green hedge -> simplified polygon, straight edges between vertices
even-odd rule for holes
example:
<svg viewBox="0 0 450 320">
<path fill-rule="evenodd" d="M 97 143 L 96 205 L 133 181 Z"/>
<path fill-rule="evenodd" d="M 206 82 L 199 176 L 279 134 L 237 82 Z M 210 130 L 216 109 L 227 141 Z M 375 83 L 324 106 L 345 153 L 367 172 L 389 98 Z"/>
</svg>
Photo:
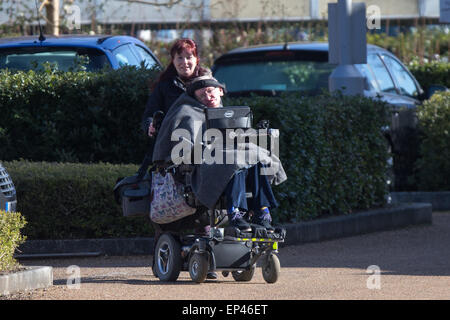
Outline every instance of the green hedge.
<svg viewBox="0 0 450 320">
<path fill-rule="evenodd" d="M 77 72 L 56 72 L 47 68 L 45 72 L 23 72 L 11 73 L 7 71 L 0 71 L 0 146 L 0 155 L 3 160 L 16 160 L 21 158 L 36 161 L 85 162 L 139 163 L 145 155 L 145 144 L 148 140 L 140 128 L 141 119 L 149 92 L 149 87 L 158 71 L 131 67 L 127 67 L 116 71 L 106 69 L 99 73 Z"/>
<path fill-rule="evenodd" d="M 21 234 L 21 230 L 27 222 L 22 215 L 18 212 L 7 212 L 3 210 L 0 210 L 0 271 L 6 271 L 11 270 L 18 266 L 17 262 L 13 256 L 17 247 L 25 241 L 25 237 Z"/>
<path fill-rule="evenodd" d="M 280 207 L 274 211 L 274 220 L 281 223 L 312 219 L 323 214 L 344 214 L 383 205 L 387 190 L 385 182 L 387 146 L 380 129 L 386 122 L 386 104 L 365 98 L 324 95 L 307 98 L 295 94 L 272 98 L 256 97 L 245 99 L 227 99 L 225 105 L 251 105 L 256 120 L 269 119 L 273 128 L 280 128 L 280 155 L 289 179 L 273 189 L 279 202 Z M 53 163 L 45 162 L 14 161 L 5 163 L 17 189 L 18 207 L 29 222 L 24 233 L 31 239 L 130 237 L 151 235 L 152 231 L 144 218 L 125 218 L 121 216 L 121 210 L 114 200 L 112 190 L 117 178 L 134 174 L 138 170 L 138 165 Z"/>
<path fill-rule="evenodd" d="M 422 87 L 424 89 L 425 89 L 432 85 L 443 85 L 450 89 L 450 63 L 433 61 L 428 63 L 420 64 L 417 61 L 410 64 L 409 68 L 411 72 L 415 77 Z"/>
<path fill-rule="evenodd" d="M 383 204 L 386 193 L 386 172 L 387 150 L 386 141 L 379 130 L 386 122 L 388 109 L 386 104 L 362 97 L 346 97 L 339 95 L 324 94 L 314 97 L 302 97 L 298 94 L 287 95 L 277 98 L 256 97 L 236 99 L 226 99 L 225 105 L 251 105 L 254 113 L 255 123 L 262 119 L 270 119 L 271 127 L 280 128 L 280 156 L 288 176 L 288 181 L 274 188 L 280 204 L 277 214 L 279 220 L 292 222 L 311 219 L 322 214 L 332 214 L 347 213 L 376 206 Z"/>
<path fill-rule="evenodd" d="M 28 223 L 24 230 L 24 234 L 30 239 L 61 239 L 126 237 L 147 236 L 153 234 L 145 217 L 129 218 L 122 217 L 120 206 L 116 204 L 112 190 L 118 178 L 135 174 L 138 168 L 136 165 L 116 165 L 104 163 L 92 164 L 57 163 L 20 161 L 13 161 L 11 162 L 4 162 L 15 185 L 17 193 L 17 206 L 26 218 Z"/>
<path fill-rule="evenodd" d="M 420 146 L 420 157 L 417 163 L 417 181 L 418 189 L 424 191 L 446 191 L 450 190 L 450 116 L 450 92 L 441 92 L 434 95 L 428 100 L 418 107 L 418 113 L 420 136 L 421 141 Z"/>
<path fill-rule="evenodd" d="M 139 127 L 150 87 L 158 71 L 130 67 L 117 70 L 105 70 L 99 73 L 75 72 L 55 72 L 47 68 L 44 73 L 26 72 L 10 73 L 6 71 L 0 71 L 0 143 L 0 157 L 4 160 L 27 159 L 33 161 L 79 162 L 140 163 L 144 156 L 148 140 Z M 411 65 L 411 69 L 423 87 L 433 84 L 442 84 L 449 87 L 449 63 L 431 63 L 422 66 L 415 64 Z"/>
</svg>

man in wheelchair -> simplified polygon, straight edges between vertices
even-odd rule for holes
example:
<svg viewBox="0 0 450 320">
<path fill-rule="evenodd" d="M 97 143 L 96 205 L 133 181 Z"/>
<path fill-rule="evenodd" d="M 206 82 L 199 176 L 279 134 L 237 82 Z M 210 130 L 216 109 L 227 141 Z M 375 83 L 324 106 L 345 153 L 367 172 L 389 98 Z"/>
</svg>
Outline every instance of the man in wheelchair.
<svg viewBox="0 0 450 320">
<path fill-rule="evenodd" d="M 259 146 L 248 135 L 246 140 L 244 129 L 251 129 L 251 110 L 247 107 L 231 107 L 223 108 L 221 98 L 224 94 L 225 86 L 209 75 L 194 79 L 188 87 L 187 92 L 178 98 L 165 116 L 156 139 L 153 154 L 153 162 L 165 167 L 190 167 L 189 185 L 197 201 L 203 206 L 214 210 L 223 198 L 230 225 L 245 233 L 252 230 L 248 221 L 266 229 L 268 233 L 273 232 L 270 211 L 278 206 L 271 188 L 272 183 L 276 185 L 284 182 L 287 178 L 281 162 L 275 154 L 269 152 L 266 148 Z M 243 131 L 244 138 L 238 138 Z"/>
</svg>

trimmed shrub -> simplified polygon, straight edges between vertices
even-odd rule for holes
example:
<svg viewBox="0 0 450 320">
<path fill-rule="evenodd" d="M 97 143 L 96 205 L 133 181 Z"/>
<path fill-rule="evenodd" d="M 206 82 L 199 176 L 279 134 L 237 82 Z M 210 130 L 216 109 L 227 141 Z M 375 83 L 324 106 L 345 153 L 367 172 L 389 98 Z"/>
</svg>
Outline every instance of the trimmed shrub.
<svg viewBox="0 0 450 320">
<path fill-rule="evenodd" d="M 450 190 L 450 132 L 450 92 L 441 92 L 435 94 L 428 100 L 418 107 L 418 113 L 420 136 L 421 141 L 420 146 L 420 159 L 416 162 L 417 168 L 416 180 L 419 190 L 426 191 L 446 191 Z"/>
<path fill-rule="evenodd" d="M 18 208 L 26 218 L 28 223 L 24 230 L 29 239 L 65 239 L 126 237 L 147 236 L 153 233 L 145 217 L 127 218 L 122 216 L 121 207 L 114 201 L 113 188 L 118 178 L 135 174 L 138 169 L 137 165 L 116 165 L 104 163 L 91 164 L 58 163 L 19 161 L 7 162 L 9 172 L 17 190 Z"/>
<path fill-rule="evenodd" d="M 26 237 L 22 236 L 20 231 L 26 223 L 26 221 L 22 215 L 18 212 L 7 212 L 3 210 L 0 210 L 0 272 L 12 270 L 19 265 L 17 263 L 13 256 L 17 247 L 25 241 Z"/>
<path fill-rule="evenodd" d="M 149 70 L 133 67 L 126 67 L 119 70 L 104 70 L 98 73 L 80 72 L 56 72 L 47 68 L 45 72 L 18 72 L 13 74 L 8 71 L 0 71 L 0 154 L 3 160 L 17 160 L 21 158 L 33 161 L 84 162 L 139 163 L 143 159 L 148 141 L 140 126 L 141 119 L 149 93 L 149 86 L 157 74 L 157 70 Z"/>
<path fill-rule="evenodd" d="M 430 63 L 420 64 L 416 61 L 417 62 L 412 62 L 409 66 L 410 71 L 415 77 L 424 90 L 432 85 L 443 85 L 450 89 L 450 76 L 449 78 L 450 70 L 450 63 L 434 61 L 428 62 Z"/>
<path fill-rule="evenodd" d="M 381 127 L 386 124 L 388 117 L 388 109 L 387 104 L 363 97 L 347 97 L 340 95 L 323 94 L 315 97 L 303 97 L 299 94 L 287 94 L 280 97 L 257 97 L 226 99 L 225 105 L 251 105 L 254 115 L 254 123 L 263 119 L 270 120 L 271 127 L 280 129 L 280 156 L 288 176 L 288 181 L 273 188 L 280 205 L 276 212 L 275 219 L 284 222 L 292 222 L 311 219 L 322 214 L 345 214 L 360 210 L 383 205 L 387 191 L 386 184 L 387 143 L 381 132 Z"/>
<path fill-rule="evenodd" d="M 386 49 L 395 54 L 399 59 L 405 63 L 415 60 L 423 60 L 425 61 L 440 58 L 440 57 L 444 58 L 449 56 L 448 43 L 450 35 L 444 31 L 444 28 L 431 30 L 426 28 L 425 25 L 420 26 L 416 25 L 417 29 L 413 32 L 407 31 L 401 31 L 395 36 L 390 36 L 385 33 L 380 33 L 376 30 L 367 33 L 367 43 L 374 44 Z"/>
<path fill-rule="evenodd" d="M 387 123 L 387 107 L 385 103 L 362 97 L 348 97 L 326 94 L 314 97 L 303 97 L 299 94 L 287 94 L 280 97 L 255 97 L 225 100 L 224 105 L 250 105 L 254 113 L 254 122 L 264 119 L 270 120 L 271 128 L 280 128 L 280 156 L 289 179 L 279 186 L 274 186 L 274 192 L 280 206 L 274 212 L 274 221 L 281 223 L 312 219 L 323 214 L 346 214 L 360 210 L 383 205 L 387 191 L 386 181 L 387 145 L 380 128 Z M 118 177 L 133 175 L 138 169 L 138 165 L 53 163 L 45 162 L 13 161 L 6 164 L 17 189 L 18 207 L 29 222 L 24 233 L 31 239 L 96 238 L 146 236 L 153 233 L 145 218 L 122 218 L 121 208 L 114 201 L 112 190 Z"/>
</svg>

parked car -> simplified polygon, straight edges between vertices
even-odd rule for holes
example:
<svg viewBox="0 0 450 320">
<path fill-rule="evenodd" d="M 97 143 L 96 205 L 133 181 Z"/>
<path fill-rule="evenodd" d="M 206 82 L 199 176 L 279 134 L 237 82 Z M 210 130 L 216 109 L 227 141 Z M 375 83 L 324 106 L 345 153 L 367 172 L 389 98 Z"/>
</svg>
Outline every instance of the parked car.
<svg viewBox="0 0 450 320">
<path fill-rule="evenodd" d="M 277 95 L 281 92 L 301 91 L 309 95 L 319 94 L 324 89 L 328 89 L 328 79 L 331 73 L 336 66 L 328 63 L 328 43 L 307 43 L 303 42 L 254 46 L 235 49 L 223 55 L 216 59 L 212 68 L 213 74 L 218 80 L 226 84 L 228 96 L 246 96 L 253 94 L 272 96 Z M 361 64 L 355 65 L 365 78 L 365 86 L 364 95 L 368 97 L 379 98 L 393 106 L 393 117 L 389 128 L 385 132 L 394 155 L 395 187 L 398 191 L 409 189 L 407 178 L 412 172 L 414 161 L 417 156 L 417 145 L 418 139 L 416 127 L 417 120 L 415 113 L 416 106 L 423 100 L 430 97 L 432 93 L 446 87 L 436 86 L 423 90 L 418 82 L 403 63 L 394 55 L 386 50 L 374 45 L 367 45 L 367 64 Z"/>
<path fill-rule="evenodd" d="M 15 187 L 8 173 L 0 162 L 0 210 L 10 211 L 12 212 L 16 210 L 16 204 L 17 204 Z"/>
<path fill-rule="evenodd" d="M 116 69 L 126 65 L 140 66 L 142 61 L 148 69 L 155 66 L 161 67 L 161 63 L 149 48 L 141 41 L 136 38 L 129 36 L 118 36 L 98 35 L 94 36 L 82 35 L 65 35 L 61 36 L 46 36 L 46 40 L 40 41 L 37 36 L 30 36 L 15 38 L 0 38 L 0 69 L 5 69 L 26 70 L 43 68 L 42 63 L 47 62 L 55 65 L 58 70 L 67 71 L 73 70 L 81 63 L 84 67 L 86 71 L 96 71 L 101 69 L 106 66 Z M 83 60 L 87 57 L 87 61 Z"/>
<path fill-rule="evenodd" d="M 235 49 L 217 58 L 212 68 L 215 77 L 226 84 L 228 93 L 233 96 L 247 95 L 251 92 L 261 94 L 272 95 L 285 91 L 303 91 L 310 94 L 319 93 L 322 88 L 328 89 L 328 77 L 336 66 L 328 63 L 328 43 L 289 43 L 288 44 L 262 45 Z M 427 95 L 407 68 L 395 55 L 384 49 L 374 45 L 367 45 L 367 64 L 358 64 L 357 67 L 366 78 L 366 86 L 364 94 L 368 96 L 380 96 L 384 100 L 394 105 L 413 107 L 421 102 Z M 244 77 L 236 77 L 237 72 L 246 76 Z"/>
</svg>

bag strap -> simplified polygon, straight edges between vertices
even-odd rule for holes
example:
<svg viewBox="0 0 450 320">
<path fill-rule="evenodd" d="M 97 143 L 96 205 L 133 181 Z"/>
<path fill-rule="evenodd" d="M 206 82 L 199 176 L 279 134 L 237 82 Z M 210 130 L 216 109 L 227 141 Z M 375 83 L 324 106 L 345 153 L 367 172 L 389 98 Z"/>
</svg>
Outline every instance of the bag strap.
<svg viewBox="0 0 450 320">
<path fill-rule="evenodd" d="M 148 169 L 152 163 L 152 158 L 155 141 L 155 139 L 152 139 L 148 150 L 140 167 L 138 170 L 137 175 L 137 180 L 140 181 L 143 179 Z"/>
<path fill-rule="evenodd" d="M 160 128 L 164 115 L 163 111 L 158 111 L 153 114 L 153 121 L 152 119 L 155 129 L 155 133 L 152 138 L 151 138 L 149 147 L 140 168 L 139 169 L 137 173 L 137 180 L 140 181 L 142 180 L 151 164 L 152 164 L 152 160 L 153 152 L 156 140 L 157 134 Z M 153 170 L 155 166 L 154 166 L 150 169 Z"/>
</svg>

